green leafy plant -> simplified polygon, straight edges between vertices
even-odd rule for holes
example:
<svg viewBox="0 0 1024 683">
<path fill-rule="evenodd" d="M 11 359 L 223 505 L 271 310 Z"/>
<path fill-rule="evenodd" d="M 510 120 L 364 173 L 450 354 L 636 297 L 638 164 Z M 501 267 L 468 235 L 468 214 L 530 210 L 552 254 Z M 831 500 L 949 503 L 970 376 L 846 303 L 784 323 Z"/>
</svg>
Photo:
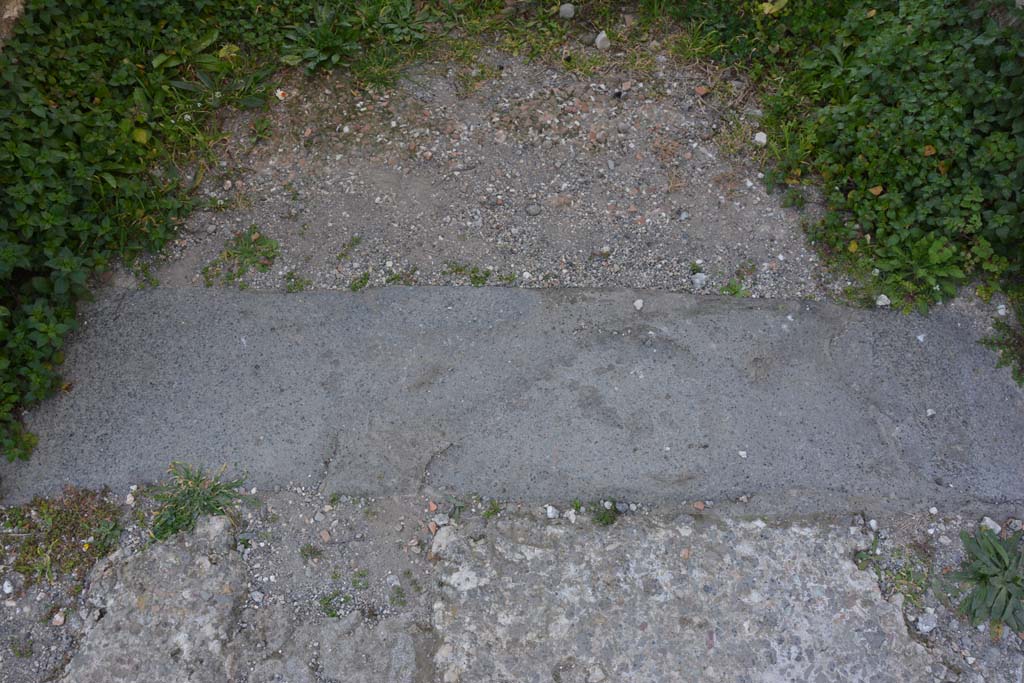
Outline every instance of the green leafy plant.
<svg viewBox="0 0 1024 683">
<path fill-rule="evenodd" d="M 1024 35 L 994 18 L 996 6 L 1004 16 L 1021 16 L 1020 11 L 1004 0 L 969 3 L 946 0 L 795 0 L 771 3 L 701 0 L 668 8 L 707 39 L 709 56 L 741 67 L 768 86 L 763 124 L 768 131 L 774 167 L 767 175 L 770 184 L 791 188 L 787 204 L 796 201 L 791 189 L 817 177 L 824 185 L 831 212 L 809 232 L 844 260 L 864 263 L 856 272 L 878 271 L 878 284 L 899 307 L 925 309 L 933 302 L 949 297 L 974 277 L 991 280 L 1017 276 L 1024 267 L 1024 82 Z M 831 36 L 824 46 L 815 36 Z"/>
<path fill-rule="evenodd" d="M 344 14 L 338 5 L 330 6 L 325 4 L 315 7 L 311 23 L 293 26 L 285 34 L 286 39 L 282 59 L 284 63 L 293 66 L 304 64 L 307 70 L 311 72 L 321 68 L 337 67 L 360 50 L 359 28 L 353 25 L 352 18 Z"/>
<path fill-rule="evenodd" d="M 278 242 L 264 235 L 256 225 L 251 225 L 247 230 L 236 232 L 221 253 L 203 269 L 204 283 L 209 287 L 219 281 L 225 284 L 238 283 L 241 288 L 245 286 L 239 280 L 252 269 L 262 272 L 267 272 L 280 253 Z"/>
<path fill-rule="evenodd" d="M 996 625 L 1005 624 L 1015 631 L 1024 631 L 1024 553 L 1021 549 L 1022 532 L 1018 532 L 1005 539 L 1000 539 L 992 530 L 983 528 L 973 537 L 966 532 L 961 532 L 961 537 L 967 556 L 963 570 L 955 575 L 955 579 L 969 584 L 972 588 L 959 605 L 959 610 L 971 619 L 974 626 L 986 621 Z"/>
<path fill-rule="evenodd" d="M 246 497 L 237 490 L 244 484 L 244 479 L 240 478 L 224 481 L 222 477 L 226 471 L 226 466 L 211 476 L 201 469 L 177 461 L 169 466 L 170 481 L 155 487 L 152 496 L 159 504 L 153 519 L 150 532 L 155 540 L 162 541 L 182 531 L 191 531 L 200 515 L 233 515 L 233 506 Z"/>
</svg>

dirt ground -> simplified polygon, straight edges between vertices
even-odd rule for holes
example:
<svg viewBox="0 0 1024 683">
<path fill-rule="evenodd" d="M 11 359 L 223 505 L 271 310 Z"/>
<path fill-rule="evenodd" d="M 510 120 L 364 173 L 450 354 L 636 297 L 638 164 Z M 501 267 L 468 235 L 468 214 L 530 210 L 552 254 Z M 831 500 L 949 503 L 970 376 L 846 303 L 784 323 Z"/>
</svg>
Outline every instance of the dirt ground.
<svg viewBox="0 0 1024 683">
<path fill-rule="evenodd" d="M 766 192 L 758 166 L 765 149 L 755 141 L 759 113 L 746 83 L 682 67 L 655 44 L 647 53 L 655 69 L 644 72 L 603 72 L 589 77 L 484 49 L 471 64 L 431 62 L 408 68 L 396 88 L 369 93 L 352 91 L 342 79 L 291 79 L 268 115 L 238 115 L 224 122 L 231 135 L 216 173 L 207 174 L 203 186 L 203 209 L 195 213 L 165 260 L 154 264 L 150 274 L 163 286 L 203 286 L 205 271 L 236 233 L 252 226 L 279 243 L 281 253 L 266 272 L 250 271 L 241 281 L 252 288 L 354 288 L 392 284 L 462 284 L 543 287 L 641 287 L 683 291 L 757 296 L 818 299 L 839 296 L 848 281 L 826 272 L 801 226 L 817 214 L 813 200 L 803 211 L 781 207 L 782 195 Z"/>
</svg>

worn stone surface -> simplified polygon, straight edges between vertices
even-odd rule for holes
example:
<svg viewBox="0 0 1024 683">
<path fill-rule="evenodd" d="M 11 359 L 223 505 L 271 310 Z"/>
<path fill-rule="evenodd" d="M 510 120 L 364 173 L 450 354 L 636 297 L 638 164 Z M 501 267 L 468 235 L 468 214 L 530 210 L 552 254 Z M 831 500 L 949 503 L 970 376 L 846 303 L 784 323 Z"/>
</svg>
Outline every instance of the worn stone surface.
<svg viewBox="0 0 1024 683">
<path fill-rule="evenodd" d="M 64 678 L 30 674 L 27 666 L 9 669 L 3 644 L 32 622 L 0 619 L 0 662 L 12 683 L 52 680 L 106 683 L 141 680 L 244 683 L 349 683 L 685 681 L 937 681 L 965 683 L 1017 683 L 1024 672 L 1024 640 L 1005 629 L 998 640 L 941 606 L 935 583 L 924 577 L 915 590 L 894 562 L 911 552 L 934 558 L 936 577 L 960 562 L 963 554 L 933 538 L 932 530 L 950 532 L 968 520 L 908 517 L 884 522 L 873 532 L 862 518 L 849 527 L 828 522 L 783 526 L 628 505 L 612 527 L 596 525 L 591 505 L 550 519 L 544 507 L 479 501 L 458 505 L 458 513 L 431 538 L 424 524 L 443 507 L 425 498 L 373 500 L 321 495 L 296 489 L 269 495 L 242 515 L 238 531 L 216 521 L 200 523 L 199 532 L 101 562 L 65 626 L 40 626 L 71 638 L 29 655 L 42 672 L 56 659 L 71 659 Z M 320 524 L 330 524 L 345 541 L 304 553 Z M 877 546 L 880 551 L 862 572 L 853 561 L 858 549 Z M 414 552 L 412 540 L 430 550 Z"/>
<path fill-rule="evenodd" d="M 224 683 L 230 669 L 226 648 L 235 630 L 240 607 L 243 602 L 246 570 L 239 554 L 233 550 L 228 519 L 219 517 L 200 521 L 194 534 L 182 534 L 137 554 L 122 562 L 115 556 L 97 564 L 90 579 L 86 633 L 80 649 L 70 662 L 62 683 L 134 683 L 138 681 L 165 681 L 169 683 Z"/>
<path fill-rule="evenodd" d="M 899 608 L 883 600 L 871 574 L 857 570 L 849 558 L 864 538 L 845 529 L 800 527 L 772 528 L 761 522 L 718 523 L 683 516 L 674 521 L 622 520 L 609 529 L 520 519 L 504 524 L 482 541 L 451 542 L 444 554 L 443 596 L 434 606 L 434 625 L 443 641 L 434 660 L 444 681 L 702 681 L 943 681 L 946 670 L 932 654 L 908 636 Z"/>
<path fill-rule="evenodd" d="M 750 498 L 747 512 L 783 515 L 810 511 L 905 510 L 985 505 L 985 513 L 1020 509 L 1024 466 L 1018 447 L 1024 440 L 1024 394 L 977 341 L 967 317 L 941 306 L 928 317 L 847 309 L 815 302 L 745 300 L 644 291 L 642 310 L 635 309 L 636 290 L 528 290 L 492 288 L 386 288 L 359 292 L 258 293 L 163 288 L 112 294 L 82 314 L 83 331 L 69 344 L 64 377 L 74 388 L 33 410 L 25 422 L 41 439 L 30 462 L 1 463 L 3 495 L 9 501 L 58 490 L 69 480 L 81 485 L 122 487 L 161 478 L 169 459 L 184 457 L 213 469 L 227 462 L 259 487 L 318 481 L 324 490 L 370 495 L 412 495 L 427 486 L 449 493 L 557 503 L 579 496 L 644 502 Z"/>
</svg>

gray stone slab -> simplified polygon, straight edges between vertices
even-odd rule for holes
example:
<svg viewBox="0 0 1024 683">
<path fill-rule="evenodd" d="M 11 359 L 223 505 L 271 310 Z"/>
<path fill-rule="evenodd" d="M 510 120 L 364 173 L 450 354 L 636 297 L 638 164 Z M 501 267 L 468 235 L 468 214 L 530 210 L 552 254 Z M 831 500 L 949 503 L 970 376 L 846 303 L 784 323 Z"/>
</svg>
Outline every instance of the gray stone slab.
<svg viewBox="0 0 1024 683">
<path fill-rule="evenodd" d="M 682 517 L 672 524 L 653 519 L 624 519 L 607 529 L 592 525 L 546 524 L 517 519 L 501 522 L 480 541 L 456 533 L 442 556 L 442 600 L 435 603 L 431 622 L 441 641 L 434 658 L 436 681 L 561 681 L 568 683 L 631 681 L 639 683 L 842 681 L 902 682 L 947 681 L 940 657 L 909 637 L 899 606 L 885 601 L 871 572 L 859 571 L 849 558 L 871 539 L 833 527 L 771 527 L 760 521 L 714 523 Z"/>
<path fill-rule="evenodd" d="M 346 493 L 405 493 L 429 489 L 528 500 L 565 500 L 603 496 L 642 501 L 717 500 L 752 494 L 751 510 L 761 513 L 915 509 L 979 504 L 1020 510 L 1024 491 L 1024 395 L 951 310 L 939 310 L 927 318 L 814 303 L 707 297 L 652 292 L 393 287 L 359 292 L 256 293 L 219 290 L 167 289 L 109 294 L 83 314 L 84 326 L 69 346 L 66 374 L 74 389 L 40 406 L 27 419 L 41 441 L 31 462 L 0 465 L 4 501 L 57 491 L 63 484 L 122 486 L 159 479 L 172 458 L 242 470 L 259 487 L 302 481 Z"/>
</svg>

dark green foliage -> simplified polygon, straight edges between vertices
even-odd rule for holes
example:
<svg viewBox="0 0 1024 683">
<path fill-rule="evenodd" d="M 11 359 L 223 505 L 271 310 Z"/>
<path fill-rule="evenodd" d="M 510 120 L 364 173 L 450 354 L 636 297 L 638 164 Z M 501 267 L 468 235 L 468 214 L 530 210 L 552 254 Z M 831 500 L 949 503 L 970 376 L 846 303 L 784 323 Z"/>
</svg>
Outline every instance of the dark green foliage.
<svg viewBox="0 0 1024 683">
<path fill-rule="evenodd" d="M 745 66 L 770 89 L 765 117 L 777 162 L 771 181 L 793 185 L 814 174 L 822 177 L 832 211 L 811 233 L 829 247 L 878 269 L 881 286 L 900 306 L 926 309 L 929 303 L 950 296 L 975 276 L 995 280 L 1020 273 L 1024 265 L 1024 36 L 992 19 L 988 10 L 998 4 L 1006 14 L 1016 12 L 1007 2 L 967 3 L 956 0 L 798 0 L 770 3 L 705 0 L 681 4 L 680 15 L 702 22 L 699 30 L 716 32 L 714 57 Z"/>
<path fill-rule="evenodd" d="M 30 0 L 0 58 L 0 345 L 0 448 L 9 459 L 28 457 L 35 440 L 18 423 L 16 409 L 44 398 L 57 387 L 64 338 L 74 327 L 75 304 L 88 296 L 88 278 L 118 256 L 132 258 L 137 252 L 162 248 L 190 206 L 176 161 L 186 161 L 210 139 L 207 116 L 221 105 L 259 106 L 263 100 L 265 71 L 258 69 L 264 51 L 279 49 L 278 26 L 310 12 L 309 4 L 295 1 L 266 6 L 256 2 L 137 0 Z"/>
<path fill-rule="evenodd" d="M 223 106 L 260 107 L 265 103 L 269 76 L 283 58 L 314 67 L 338 64 L 351 55 L 368 79 L 385 80 L 398 51 L 422 38 L 425 16 L 411 0 L 364 0 L 319 4 L 309 0 L 191 0 L 30 0 L 0 58 L 0 349 L 0 450 L 8 459 L 27 458 L 36 440 L 19 423 L 17 410 L 47 397 L 57 386 L 64 339 L 74 327 L 76 303 L 88 297 L 88 279 L 115 258 L 131 260 L 140 252 L 162 248 L 190 208 L 189 189 L 201 178 L 204 156 L 219 136 L 210 115 Z"/>
<path fill-rule="evenodd" d="M 152 497 L 160 504 L 152 523 L 151 534 L 159 542 L 181 531 L 192 531 L 199 516 L 230 514 L 232 506 L 245 498 L 238 490 L 244 483 L 242 478 L 222 482 L 225 467 L 211 477 L 202 470 L 176 461 L 169 466 L 170 481 L 157 487 Z"/>
<path fill-rule="evenodd" d="M 1024 554 L 1020 547 L 1022 533 L 1018 532 L 1007 539 L 1001 539 L 989 529 L 981 529 L 975 537 L 961 531 L 961 537 L 967 556 L 964 569 L 954 577 L 971 585 L 971 590 L 959 605 L 960 611 L 969 617 L 975 625 L 988 621 L 994 624 L 1005 624 L 1015 631 L 1024 631 Z"/>
<path fill-rule="evenodd" d="M 312 72 L 319 68 L 336 67 L 359 51 L 359 28 L 336 7 L 321 5 L 315 9 L 313 22 L 292 27 L 286 34 L 286 43 L 282 60 L 287 64 L 294 66 L 304 64 L 308 71 Z"/>
</svg>

